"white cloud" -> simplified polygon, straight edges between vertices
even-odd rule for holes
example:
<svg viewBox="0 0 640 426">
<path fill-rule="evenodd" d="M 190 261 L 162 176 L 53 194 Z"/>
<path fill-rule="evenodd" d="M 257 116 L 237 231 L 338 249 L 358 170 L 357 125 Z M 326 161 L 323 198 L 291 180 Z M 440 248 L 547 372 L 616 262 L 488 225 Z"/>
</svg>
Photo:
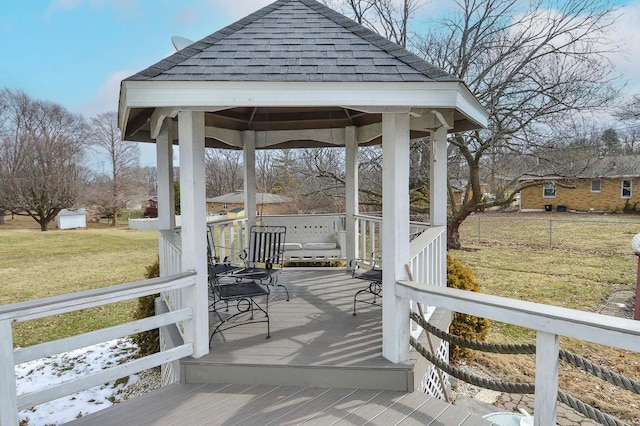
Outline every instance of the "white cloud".
<svg viewBox="0 0 640 426">
<path fill-rule="evenodd" d="M 80 6 L 83 2 L 83 0 L 52 0 L 45 14 L 45 18 L 50 18 L 55 12 L 60 11 L 74 9 Z"/>
<path fill-rule="evenodd" d="M 70 10 L 78 8 L 87 3 L 92 9 L 110 8 L 117 12 L 120 18 L 130 18 L 135 19 L 140 13 L 140 0 L 52 0 L 44 16 L 48 19 L 56 12 Z"/>
<path fill-rule="evenodd" d="M 198 17 L 198 13 L 191 6 L 187 6 L 180 10 L 178 12 L 175 16 L 176 23 L 180 26 L 187 26 L 197 21 Z"/>
<path fill-rule="evenodd" d="M 612 38 L 623 46 L 624 52 L 612 55 L 611 59 L 616 68 L 617 72 L 621 74 L 623 78 L 629 82 L 629 87 L 626 92 L 630 95 L 636 94 L 640 94 L 640 42 L 640 24 L 640 0 L 635 0 L 621 7 L 621 17 L 616 26 L 616 30 L 610 34 Z"/>
<path fill-rule="evenodd" d="M 249 14 L 254 12 L 263 7 L 273 3 L 273 0 L 244 0 L 240 1 L 218 0 L 210 0 L 207 2 L 219 10 L 220 10 L 227 16 L 234 19 L 239 19 L 244 17 Z"/>
<path fill-rule="evenodd" d="M 120 84 L 122 80 L 134 74 L 136 72 L 129 70 L 122 70 L 112 73 L 105 82 L 101 84 L 92 100 L 80 106 L 78 112 L 89 118 L 97 114 L 110 111 L 117 111 L 118 107 L 119 94 L 120 90 Z"/>
</svg>

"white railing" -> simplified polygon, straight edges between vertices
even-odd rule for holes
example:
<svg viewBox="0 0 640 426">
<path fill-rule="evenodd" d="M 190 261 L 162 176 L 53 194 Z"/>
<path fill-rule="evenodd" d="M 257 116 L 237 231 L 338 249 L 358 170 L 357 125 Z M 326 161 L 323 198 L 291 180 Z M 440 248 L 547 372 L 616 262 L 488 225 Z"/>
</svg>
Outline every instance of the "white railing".
<svg viewBox="0 0 640 426">
<path fill-rule="evenodd" d="M 358 214 L 354 216 L 356 220 L 356 233 L 358 240 L 356 247 L 356 257 L 367 261 L 374 257 L 377 261 L 381 261 L 381 232 L 383 220 L 379 217 Z M 420 222 L 410 221 L 410 239 L 420 235 L 426 230 L 430 228 L 429 224 Z"/>
<path fill-rule="evenodd" d="M 227 258 L 233 263 L 241 263 L 240 254 L 246 247 L 246 238 L 247 232 L 246 228 L 248 220 L 247 218 L 240 218 L 230 220 L 210 222 L 207 225 L 210 229 L 213 235 L 217 252 L 215 254 L 221 261 Z"/>
<path fill-rule="evenodd" d="M 366 262 L 373 260 L 380 261 L 381 247 L 381 240 L 382 218 L 378 217 L 362 215 L 354 215 L 356 222 L 356 235 L 358 239 L 356 246 L 356 258 L 362 259 Z"/>
<path fill-rule="evenodd" d="M 547 305 L 432 285 L 419 282 L 399 281 L 396 286 L 396 295 L 407 300 L 438 306 L 456 312 L 472 315 L 537 330 L 536 359 L 534 425 L 539 426 L 556 425 L 556 401 L 558 393 L 559 337 L 564 336 L 636 352 L 640 352 L 640 322 L 631 320 Z"/>
<path fill-rule="evenodd" d="M 182 273 L 182 258 L 181 239 L 179 229 L 174 230 L 163 230 L 159 231 L 159 249 L 160 271 L 160 276 L 164 277 Z M 169 308 L 170 311 L 175 311 L 184 308 L 182 291 L 178 289 L 165 291 L 160 294 L 162 298 Z M 183 329 L 179 327 L 181 334 Z"/>
<path fill-rule="evenodd" d="M 414 281 L 433 285 L 446 286 L 446 255 L 447 251 L 446 230 L 446 226 L 437 226 L 426 229 L 410 242 L 410 257 L 409 262 Z"/>
<path fill-rule="evenodd" d="M 170 290 L 183 288 L 195 285 L 195 273 L 184 273 L 176 275 L 46 298 L 0 306 L 0 388 L 0 425 L 18 425 L 18 411 L 86 389 L 185 357 L 193 354 L 193 344 L 186 343 L 164 352 L 160 352 L 68 381 L 19 395 L 17 393 L 15 366 L 22 363 L 77 349 L 192 319 L 192 309 L 187 308 L 91 332 L 27 347 L 14 349 L 12 324 L 42 318 L 133 299 Z"/>
<path fill-rule="evenodd" d="M 410 242 L 410 256 L 408 264 L 412 275 L 412 281 L 422 283 L 446 287 L 447 285 L 446 260 L 447 247 L 446 234 L 446 226 L 436 226 L 424 229 Z M 412 322 L 411 325 L 411 336 L 416 337 L 422 333 L 422 328 L 418 325 Z M 429 319 L 435 310 L 435 306 L 423 306 L 423 312 L 426 319 Z M 420 313 L 416 302 L 411 300 L 411 310 L 417 313 Z"/>
</svg>

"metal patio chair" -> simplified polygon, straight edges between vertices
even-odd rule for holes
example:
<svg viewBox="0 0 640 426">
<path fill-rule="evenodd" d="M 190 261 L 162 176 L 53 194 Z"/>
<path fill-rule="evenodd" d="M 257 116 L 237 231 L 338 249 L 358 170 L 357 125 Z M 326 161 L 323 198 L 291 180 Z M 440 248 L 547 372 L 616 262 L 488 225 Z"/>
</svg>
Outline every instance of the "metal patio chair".
<svg viewBox="0 0 640 426">
<path fill-rule="evenodd" d="M 244 261 L 245 264 L 243 269 L 235 273 L 236 276 L 248 277 L 267 287 L 273 287 L 277 286 L 283 288 L 286 294 L 286 301 L 290 300 L 288 289 L 283 285 L 278 283 L 278 276 L 283 267 L 284 261 L 284 249 L 286 237 L 286 226 L 269 226 L 255 225 L 250 228 L 250 233 L 249 250 Z"/>
<path fill-rule="evenodd" d="M 211 333 L 210 344 L 215 334 L 241 325 L 253 323 L 267 323 L 267 338 L 270 338 L 270 326 L 268 310 L 270 292 L 268 287 L 263 285 L 252 276 L 242 272 L 246 271 L 245 265 L 233 264 L 227 256 L 221 262 L 218 256 L 213 234 L 208 226 L 207 235 L 208 278 L 210 298 L 209 311 L 216 315 L 219 322 Z M 246 257 L 246 252 L 238 254 L 240 258 Z M 264 301 L 259 300 L 264 296 Z"/>
<path fill-rule="evenodd" d="M 382 269 L 376 266 L 376 258 L 372 252 L 371 259 L 367 262 L 363 259 L 355 259 L 350 262 L 350 265 L 353 271 L 351 277 L 369 282 L 368 286 L 356 292 L 354 296 L 353 309 L 353 316 L 356 316 L 356 303 L 363 303 L 377 306 L 381 306 L 382 302 Z M 372 295 L 372 300 L 366 300 L 366 294 Z M 361 270 L 361 266 L 365 265 L 367 265 L 369 269 Z M 364 297 L 357 298 L 363 295 Z"/>
</svg>

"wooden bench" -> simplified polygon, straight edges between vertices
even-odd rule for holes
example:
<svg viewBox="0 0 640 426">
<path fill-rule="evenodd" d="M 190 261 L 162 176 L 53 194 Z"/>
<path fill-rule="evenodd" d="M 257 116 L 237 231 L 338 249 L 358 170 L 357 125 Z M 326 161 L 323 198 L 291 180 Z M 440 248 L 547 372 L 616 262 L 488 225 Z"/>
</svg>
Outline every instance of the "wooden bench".
<svg viewBox="0 0 640 426">
<path fill-rule="evenodd" d="M 284 249 L 284 261 L 289 262 L 323 262 L 344 260 L 346 256 L 345 247 L 345 233 L 342 229 L 340 215 L 313 215 L 301 216 L 263 216 L 260 221 L 265 225 L 286 227 L 286 243 Z"/>
</svg>

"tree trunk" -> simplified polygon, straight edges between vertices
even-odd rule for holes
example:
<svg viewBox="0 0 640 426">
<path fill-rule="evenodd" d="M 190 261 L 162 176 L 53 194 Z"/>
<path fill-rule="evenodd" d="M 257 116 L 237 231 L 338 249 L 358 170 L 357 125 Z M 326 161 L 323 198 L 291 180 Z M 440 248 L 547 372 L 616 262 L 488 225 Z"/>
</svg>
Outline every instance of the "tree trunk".
<svg viewBox="0 0 640 426">
<path fill-rule="evenodd" d="M 37 222 L 40 224 L 41 230 L 43 232 L 48 230 L 48 222 L 44 219 L 42 219 Z"/>
<path fill-rule="evenodd" d="M 479 168 L 477 164 L 470 161 L 469 162 L 471 190 L 471 197 L 460 206 L 458 212 L 450 217 L 448 221 L 447 230 L 448 234 L 447 239 L 447 249 L 460 249 L 461 247 L 459 232 L 459 227 L 471 214 L 475 212 L 482 199 L 482 195 L 480 187 L 480 181 Z M 466 158 L 472 158 L 469 154 Z M 455 200 L 450 200 L 452 204 Z"/>
<path fill-rule="evenodd" d="M 460 249 L 461 247 L 460 239 L 459 234 L 459 227 L 462 223 L 464 219 L 459 216 L 450 219 L 447 225 L 447 249 Z"/>
</svg>

